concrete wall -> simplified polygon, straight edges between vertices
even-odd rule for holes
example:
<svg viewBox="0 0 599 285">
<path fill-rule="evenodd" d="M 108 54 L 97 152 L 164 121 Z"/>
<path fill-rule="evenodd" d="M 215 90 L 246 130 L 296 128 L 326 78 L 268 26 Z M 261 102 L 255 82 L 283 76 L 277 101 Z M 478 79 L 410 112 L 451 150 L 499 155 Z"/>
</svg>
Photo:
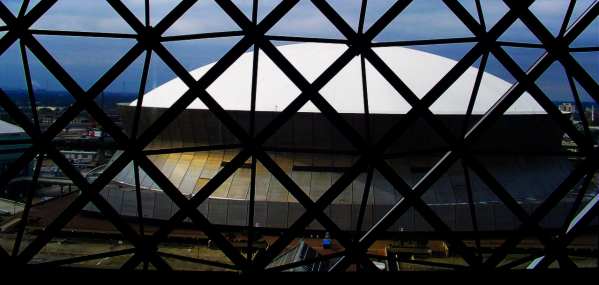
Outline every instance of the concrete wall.
<svg viewBox="0 0 599 285">
<path fill-rule="evenodd" d="M 254 221 L 262 227 L 275 228 L 288 228 L 306 211 L 299 203 L 256 201 Z M 197 208 L 214 224 L 220 225 L 243 226 L 247 225 L 248 201 L 242 200 L 231 200 L 210 198 Z M 481 231 L 514 230 L 520 225 L 520 221 L 504 206 L 499 203 L 480 203 L 475 205 L 478 227 Z M 143 216 L 150 219 L 167 220 L 179 209 L 162 191 L 151 191 L 143 190 L 142 195 L 142 202 Z M 437 213 L 444 223 L 454 231 L 471 231 L 473 227 L 468 204 L 448 204 L 436 205 L 429 205 L 433 211 Z M 114 187 L 102 191 L 101 195 L 123 216 L 137 217 L 135 191 L 121 189 Z M 355 205 L 339 204 L 331 204 L 325 212 L 343 231 L 353 231 L 356 227 L 359 208 Z M 386 231 L 391 232 L 434 231 L 433 227 L 414 208 L 410 208 Z M 560 228 L 564 222 L 564 218 L 570 209 L 571 203 L 561 203 L 545 218 L 541 224 L 544 228 Z M 391 205 L 372 205 L 367 208 L 367 213 L 361 230 L 367 230 L 390 210 Z M 323 230 L 321 224 L 315 221 L 306 228 L 312 230 Z M 535 209 L 539 204 L 520 204 L 526 209 Z M 84 210 L 95 212 L 99 211 L 90 203 Z M 191 222 L 188 218 L 185 222 Z"/>
</svg>

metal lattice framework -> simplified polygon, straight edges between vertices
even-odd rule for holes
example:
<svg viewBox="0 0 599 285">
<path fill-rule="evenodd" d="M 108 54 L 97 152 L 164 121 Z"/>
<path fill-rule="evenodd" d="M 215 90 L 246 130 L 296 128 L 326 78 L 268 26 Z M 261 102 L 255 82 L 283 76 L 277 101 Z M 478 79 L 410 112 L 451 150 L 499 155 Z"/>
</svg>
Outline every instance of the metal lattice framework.
<svg viewBox="0 0 599 285">
<path fill-rule="evenodd" d="M 150 263 L 160 270 L 172 269 L 157 250 L 178 223 L 189 217 L 224 253 L 235 265 L 203 262 L 218 266 L 245 271 L 262 271 L 315 219 L 346 249 L 342 253 L 267 270 L 281 270 L 328 258 L 341 257 L 331 270 L 344 270 L 354 263 L 367 270 L 377 270 L 367 252 L 368 247 L 408 209 L 413 208 L 433 227 L 435 237 L 446 241 L 452 250 L 464 259 L 471 269 L 495 269 L 526 235 L 536 236 L 544 246 L 544 251 L 500 268 L 509 268 L 541 256 L 533 266 L 544 268 L 556 260 L 562 268 L 576 267 L 564 249 L 597 216 L 596 198 L 583 209 L 580 201 L 572 208 L 571 224 L 556 236 L 541 228 L 540 222 L 574 187 L 586 188 L 599 165 L 599 150 L 594 145 L 586 123 L 584 132 L 579 131 L 553 104 L 535 82 L 554 63 L 559 62 L 566 71 L 574 94 L 577 94 L 574 80 L 598 103 L 599 84 L 573 57 L 574 52 L 597 52 L 599 47 L 572 48 L 571 44 L 598 17 L 599 3 L 594 1 L 575 22 L 569 25 L 576 1 L 571 1 L 559 34 L 555 37 L 529 9 L 534 1 L 503 0 L 509 10 L 491 27 L 486 26 L 479 0 L 475 0 L 479 19 L 475 19 L 458 1 L 441 1 L 474 35 L 470 38 L 429 39 L 418 41 L 374 42 L 375 37 L 411 4 L 410 0 L 397 0 L 369 29 L 363 30 L 367 0 L 362 1 L 359 26 L 357 32 L 325 0 L 312 0 L 313 5 L 341 32 L 345 39 L 275 36 L 265 34 L 301 1 L 284 0 L 261 20 L 257 21 L 258 1 L 254 0 L 252 17 L 248 18 L 231 0 L 214 0 L 241 29 L 237 31 L 165 37 L 164 33 L 198 1 L 181 1 L 157 25 L 149 25 L 149 0 L 145 1 L 145 23 L 141 22 L 120 0 L 106 0 L 137 34 L 124 34 L 30 29 L 58 0 L 42 0 L 28 11 L 29 1 L 25 0 L 17 16 L 0 2 L 0 17 L 6 24 L 0 30 L 6 32 L 0 40 L 0 55 L 17 42 L 20 46 L 31 106 L 35 103 L 26 49 L 33 54 L 76 100 L 50 127 L 42 131 L 35 111 L 32 120 L 0 89 L 0 106 L 30 135 L 32 144 L 0 177 L 0 185 L 6 185 L 38 155 L 52 160 L 83 192 L 23 250 L 19 249 L 25 225 L 21 225 L 12 255 L 0 248 L 0 260 L 8 264 L 26 265 L 87 203 L 92 202 L 135 248 L 131 250 L 110 252 L 51 263 L 57 265 L 133 253 L 122 269 L 134 269 L 141 263 Z M 525 92 L 529 93 L 577 144 L 583 159 L 539 207 L 529 214 L 468 149 Z M 251 178 L 249 213 L 250 253 L 252 249 L 256 162 L 262 163 L 307 211 L 266 250 L 249 259 L 240 253 L 197 208 L 205 199 L 250 158 Z M 241 151 L 194 196 L 188 200 L 147 157 L 144 148 L 198 97 L 241 143 Z M 261 145 L 308 102 L 313 103 L 359 152 L 359 159 L 316 201 L 312 201 L 263 149 Z M 455 163 L 460 161 L 483 180 L 522 223 L 485 261 L 476 248 L 468 247 L 420 197 Z M 358 133 L 318 92 L 356 56 L 360 56 L 365 87 L 365 61 L 369 62 L 398 92 L 412 106 L 411 110 L 378 141 L 371 141 Z M 517 81 L 486 114 L 460 137 L 453 135 L 429 109 L 460 76 L 480 59 L 480 67 L 466 116 L 470 118 L 487 59 L 494 56 Z M 142 168 L 180 208 L 154 235 L 142 235 L 131 227 L 99 193 L 129 162 L 134 162 L 135 176 Z M 79 37 L 128 38 L 138 41 L 122 57 L 87 90 L 83 89 L 37 39 L 34 35 L 55 35 Z M 446 75 L 420 100 L 374 51 L 373 47 L 445 44 L 474 43 L 472 47 Z M 372 227 L 355 239 L 354 233 L 344 232 L 323 212 L 360 173 L 367 172 L 370 181 L 374 170 L 381 173 L 403 197 Z M 81 111 L 86 111 L 96 120 L 124 151 L 95 181 L 89 183 L 57 148 L 53 140 Z M 451 148 L 412 188 L 399 176 L 383 158 L 384 151 L 418 119 L 424 119 Z M 251 96 L 251 127 L 249 133 L 207 92 L 207 88 L 251 46 L 255 46 Z M 254 121 L 259 49 L 263 51 L 301 91 L 300 95 L 259 132 L 254 131 Z M 190 88 L 142 134 L 137 129 L 152 51 Z M 93 100 L 139 57 L 145 55 L 132 136 L 127 136 Z M 199 80 L 195 80 L 177 59 L 163 46 L 166 41 L 215 38 L 241 36 L 240 40 Z M 271 41 L 322 42 L 344 44 L 350 47 L 314 81 L 308 81 L 274 45 Z M 507 45 L 543 49 L 546 53 L 528 70 L 523 70 L 504 49 Z M 541 41 L 540 45 L 499 41 L 500 36 L 514 24 L 519 19 Z M 38 175 L 42 159 L 38 159 L 34 180 Z M 31 205 L 30 193 L 24 216 L 26 217 Z M 364 87 L 364 100 L 367 107 L 368 95 Z M 365 213 L 361 207 L 360 221 Z"/>
</svg>

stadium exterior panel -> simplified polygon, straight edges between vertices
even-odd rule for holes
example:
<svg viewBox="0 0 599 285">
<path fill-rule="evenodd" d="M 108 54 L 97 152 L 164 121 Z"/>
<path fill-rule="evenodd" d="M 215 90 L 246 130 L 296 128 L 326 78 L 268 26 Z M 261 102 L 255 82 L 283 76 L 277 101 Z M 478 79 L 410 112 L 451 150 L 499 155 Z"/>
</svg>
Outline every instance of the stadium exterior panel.
<svg viewBox="0 0 599 285">
<path fill-rule="evenodd" d="M 489 170 L 525 209 L 533 210 L 572 169 L 565 157 L 546 155 L 560 150 L 563 133 L 526 92 L 506 113 L 487 134 L 474 144 L 473 149 Z M 308 103 L 271 137 L 262 146 L 273 159 L 314 202 L 358 159 L 358 152 L 314 106 Z M 201 191 L 203 186 L 239 152 L 240 143 L 200 101 L 196 100 L 147 147 L 147 151 L 175 150 L 171 152 L 148 156 L 182 193 L 190 197 Z M 410 107 L 392 87 L 384 85 L 374 70 L 367 69 L 370 114 L 365 117 L 363 102 L 353 97 L 361 96 L 362 88 L 359 78 L 359 65 L 351 64 L 321 91 L 326 99 L 361 136 L 372 141 L 378 141 L 393 124 L 404 118 Z M 472 190 L 478 226 L 482 230 L 511 230 L 519 225 L 518 221 L 476 174 L 471 174 L 471 185 L 466 185 L 463 166 L 457 162 L 423 196 L 424 201 L 453 229 L 469 231 L 473 229 L 467 192 L 468 186 Z M 509 88 L 510 84 L 486 72 L 470 117 L 466 117 L 467 100 L 477 73 L 477 68 L 471 68 L 430 108 L 452 132 L 453 137 L 462 136 L 465 123 L 471 125 L 478 121 L 492 104 Z M 387 161 L 408 184 L 413 185 L 428 172 L 450 147 L 422 118 L 403 134 L 385 153 Z M 256 171 L 256 188 L 254 222 L 259 226 L 271 228 L 287 228 L 306 210 L 259 162 Z M 234 226 L 248 225 L 250 177 L 250 160 L 224 183 L 198 208 L 213 224 Z M 455 64 L 453 60 L 410 49 L 395 47 L 376 50 L 399 76 L 405 75 L 406 84 L 425 95 L 428 81 L 434 82 Z M 291 101 L 299 95 L 297 89 L 283 81 L 275 66 L 264 56 L 259 63 L 260 85 L 270 87 L 258 91 L 255 116 L 257 134 Z M 245 80 L 250 77 L 251 53 L 247 53 L 223 75 L 223 82 L 241 82 L 237 84 L 214 84 L 208 91 L 248 133 L 250 124 L 250 103 L 239 99 L 248 96 L 235 96 L 248 91 Z M 343 230 L 355 230 L 368 174 L 362 172 L 324 212 Z M 299 44 L 277 47 L 309 78 L 319 70 L 319 62 L 328 62 L 345 49 L 337 45 L 319 44 Z M 144 98 L 139 127 L 141 133 L 187 90 L 181 80 L 175 79 L 147 93 Z M 375 170 L 369 192 L 362 229 L 369 228 L 403 197 Z M 119 186 L 100 192 L 121 215 L 137 217 L 133 163 L 113 179 Z M 175 205 L 144 172 L 140 171 L 143 217 L 162 220 L 170 218 L 178 209 Z M 407 231 L 428 231 L 433 230 L 420 215 L 411 208 L 388 230 L 392 232 Z M 126 130 L 131 130 L 137 101 L 120 107 Z M 548 228 L 562 227 L 563 219 L 546 219 Z M 212 65 L 208 65 L 190 72 L 196 78 L 201 77 Z M 193 151 L 195 146 L 222 146 L 221 150 Z M 307 229 L 318 230 L 324 228 L 314 221 Z M 557 217 L 566 215 L 568 207 L 563 206 L 563 212 L 554 211 Z M 85 209 L 95 211 L 91 205 Z"/>
</svg>

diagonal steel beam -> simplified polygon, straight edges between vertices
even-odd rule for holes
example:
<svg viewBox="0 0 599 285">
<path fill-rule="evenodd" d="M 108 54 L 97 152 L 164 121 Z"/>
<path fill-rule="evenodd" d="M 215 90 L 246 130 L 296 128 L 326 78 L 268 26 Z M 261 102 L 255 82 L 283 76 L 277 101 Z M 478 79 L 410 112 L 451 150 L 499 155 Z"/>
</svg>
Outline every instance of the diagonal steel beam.
<svg viewBox="0 0 599 285">
<path fill-rule="evenodd" d="M 532 96 L 542 107 L 579 146 L 588 150 L 592 145 L 589 146 L 586 139 L 582 135 L 573 125 L 571 121 L 567 119 L 547 97 L 541 89 L 532 81 L 527 80 L 525 72 L 509 56 L 495 40 L 490 50 L 504 67 L 516 78 L 518 82 L 524 82 L 528 83 L 528 91 Z M 486 37 L 486 33 L 485 28 L 482 23 L 478 24 L 474 18 L 466 10 L 459 2 L 444 0 L 445 4 L 458 16 L 472 33 L 479 37 Z M 523 7 L 528 7 L 529 3 L 523 2 Z"/>
<path fill-rule="evenodd" d="M 500 114 L 504 112 L 515 100 L 508 98 L 511 96 L 510 93 L 514 94 L 519 93 L 515 91 L 520 88 L 517 86 L 511 90 L 506 95 L 510 96 L 504 96 L 500 102 L 493 108 L 501 111 L 494 113 L 496 114 Z M 481 120 L 477 126 L 471 131 L 467 137 L 467 139 L 471 139 L 475 137 L 479 130 L 486 129 L 479 127 L 490 122 L 490 120 Z M 534 74 L 542 73 L 543 70 L 547 68 L 546 63 L 536 65 L 537 69 L 532 71 L 531 73 Z M 490 114 L 488 113 L 486 117 L 490 117 L 494 112 L 490 112 Z M 576 28 L 580 30 L 579 27 L 574 27 Z"/>
<path fill-rule="evenodd" d="M 262 40 L 261 47 L 273 61 L 279 65 L 280 69 L 289 74 L 287 74 L 303 92 L 294 102 L 294 103 L 301 99 L 303 100 L 312 99 L 319 108 L 323 109 L 323 113 L 330 119 L 337 125 L 345 123 L 342 118 L 341 120 L 335 110 L 318 94 L 318 90 L 323 86 L 318 79 L 311 84 L 306 81 L 303 77 L 278 51 L 270 42 Z M 297 223 L 289 230 L 287 235 L 279 239 L 273 248 L 275 252 L 282 250 L 287 243 L 291 241 L 291 237 L 295 234 L 288 234 L 299 231 L 302 227 L 297 226 L 301 223 Z M 354 143 L 362 147 L 364 143 L 360 136 L 356 134 L 355 130 L 349 126 L 345 125 L 346 134 L 349 133 Z M 262 262 L 262 265 L 269 263 L 275 255 L 271 250 L 269 255 L 259 256 L 257 262 Z M 350 56 L 353 52 L 352 47 L 341 56 Z M 308 208 L 306 215 L 320 214 L 316 212 L 313 212 Z M 238 20 L 238 23 L 246 23 L 248 21 Z M 340 57 L 331 67 L 335 65 L 339 61 Z M 341 68 L 347 64 L 349 62 L 345 62 Z M 307 97 L 312 95 L 312 98 Z M 322 98 L 319 101 L 318 97 Z M 321 199 L 327 195 L 325 194 Z M 322 210 L 318 210 L 320 213 Z"/>
<path fill-rule="evenodd" d="M 136 45 L 130 50 L 90 88 L 85 96 L 94 97 L 98 96 L 102 90 L 106 87 L 133 62 L 136 58 L 143 50 L 140 45 Z M 85 103 L 81 101 L 75 101 L 75 103 L 68 108 L 42 135 L 43 141 L 50 140 L 62 131 L 69 123 L 73 119 L 83 110 L 85 109 Z M 0 176 L 0 184 L 5 184 L 17 174 L 37 153 L 38 144 L 34 142 L 31 147 L 27 150 L 4 172 Z"/>
<path fill-rule="evenodd" d="M 393 18 L 391 17 L 387 17 L 387 19 L 385 19 L 385 21 L 389 21 Z M 369 36 L 375 38 L 373 37 L 377 35 L 376 34 L 372 35 L 372 34 Z M 349 29 L 345 29 L 348 31 L 349 31 Z M 332 193 L 330 190 L 329 193 Z M 389 15 L 388 13 L 385 15 Z M 373 26 L 377 26 L 376 24 Z M 382 21 L 383 21 L 383 20 L 379 20 Z M 396 5 L 395 7 L 397 7 Z M 414 114 L 413 112 L 412 114 Z M 326 194 L 325 195 L 326 197 Z"/>
<path fill-rule="evenodd" d="M 595 197 L 589 201 L 571 221 L 565 234 L 559 240 L 561 248 L 566 248 L 574 239 L 587 225 L 591 223 L 593 218 L 597 217 L 599 213 L 599 195 L 595 195 Z M 546 268 L 552 261 L 556 259 L 556 253 L 551 251 L 545 251 L 545 255 L 539 258 L 529 265 L 528 269 L 542 268 Z"/>
<path fill-rule="evenodd" d="M 269 17 L 265 18 L 266 21 L 267 18 Z M 263 22 L 264 22 L 264 21 L 263 20 Z M 242 133 L 242 135 L 243 135 L 243 134 Z"/>
<path fill-rule="evenodd" d="M 8 31 L 0 40 L 0 55 L 4 53 L 22 34 L 27 29 L 33 25 L 38 20 L 58 1 L 56 0 L 43 0 L 33 7 L 28 14 L 18 20 L 2 2 L 0 2 L 0 18 L 5 22 L 8 27 Z"/>
<path fill-rule="evenodd" d="M 599 15 L 599 1 L 595 1 L 590 5 L 588 10 L 584 14 L 562 38 L 555 38 L 551 33 L 528 8 L 520 5 L 519 1 L 507 0 L 503 0 L 511 9 L 520 11 L 520 18 L 522 21 L 542 43 L 545 49 L 561 63 L 572 75 L 595 101 L 599 103 L 599 85 L 594 79 L 573 57 L 568 51 L 568 47 L 576 38 L 580 34 L 570 30 L 577 26 L 582 26 L 586 28 L 592 20 L 596 19 Z"/>
<path fill-rule="evenodd" d="M 550 66 L 553 61 L 551 57 L 546 54 L 533 67 L 529 72 L 527 77 L 522 77 L 518 79 L 521 81 L 516 84 L 518 85 L 526 85 L 527 82 L 533 82 L 537 78 Z M 578 20 L 568 32 L 565 36 L 567 39 L 566 44 L 575 39 L 590 23 L 589 19 L 596 17 L 593 7 L 592 7 Z M 499 261 L 494 259 L 494 256 L 488 263 L 490 266 L 498 264 Z M 505 255 L 504 249 L 500 249 L 498 255 Z M 520 86 L 514 86 L 514 90 L 522 87 Z M 510 61 L 509 57 L 507 58 L 502 58 L 506 61 Z M 510 241 L 510 244 L 515 243 L 515 241 Z M 506 247 L 509 247 L 508 242 L 506 242 Z M 495 51 L 501 47 L 493 49 Z M 482 119 L 480 123 L 485 123 Z M 502 101 L 497 104 L 501 105 Z M 500 56 L 501 57 L 501 51 L 499 51 Z"/>
<path fill-rule="evenodd" d="M 305 192 L 278 166 L 276 162 L 271 159 L 266 153 L 262 152 L 257 154 L 257 156 L 260 161 L 273 175 L 294 197 L 300 204 L 306 208 L 307 212 L 315 213 L 317 219 L 325 229 L 331 233 L 331 237 L 335 239 L 344 247 L 346 252 L 349 256 L 353 256 L 359 260 L 361 264 L 371 271 L 379 271 L 367 257 L 364 252 L 357 250 L 353 242 L 349 233 L 342 231 L 322 210 L 317 208 L 315 204 Z M 258 266 L 263 266 L 266 264 L 258 264 Z"/>
<path fill-rule="evenodd" d="M 487 259 L 486 264 L 488 268 L 493 268 L 501 262 L 509 252 L 512 249 L 524 238 L 525 233 L 528 229 L 541 221 L 567 194 L 572 188 L 576 186 L 581 179 L 586 175 L 592 175 L 599 167 L 596 162 L 599 158 L 599 150 L 595 149 L 591 155 L 590 155 L 574 169 L 568 177 L 546 198 L 544 202 L 535 209 L 526 223 L 521 225 L 514 233 L 511 238 L 507 239 L 500 247 L 495 250 L 492 256 Z"/>
<path fill-rule="evenodd" d="M 328 18 L 346 35 L 356 34 L 353 31 L 333 9 L 325 2 L 319 1 L 318 4 Z M 414 93 L 398 78 L 394 78 L 393 82 L 401 95 L 413 106 L 415 105 L 419 105 L 420 101 Z M 424 217 L 432 222 L 433 226 L 439 226 L 441 230 L 448 228 L 430 209 L 423 203 L 419 203 L 420 205 L 424 205 L 424 208 L 417 207 L 424 212 Z M 417 108 L 425 114 L 425 118 L 433 121 L 434 117 L 426 107 L 417 106 Z M 458 240 L 453 240 L 456 244 L 456 248 L 460 249 L 459 251 L 467 252 L 464 246 L 459 244 Z M 377 58 L 379 57 L 371 50 L 361 47 Z M 395 185 L 397 190 L 400 190 L 402 185 Z M 357 42 L 356 45 L 362 46 L 364 43 Z M 392 71 L 388 73 L 395 75 Z M 433 216 L 428 217 L 431 212 Z M 471 263 L 475 261 L 470 258 Z M 465 259 L 469 259 L 468 254 Z M 450 132 L 446 131 L 444 132 L 448 134 Z M 438 126 L 442 126 L 441 124 L 437 124 Z M 421 198 L 415 197 L 419 200 Z M 402 182 L 401 178 L 398 179 Z M 380 63 L 382 63 L 381 59 Z"/>
<path fill-rule="evenodd" d="M 347 31 L 344 33 L 348 34 L 350 32 L 353 32 L 351 31 L 350 30 L 349 28 L 345 30 Z"/>
<path fill-rule="evenodd" d="M 227 241 L 225 237 L 212 225 L 206 217 L 198 211 L 192 204 L 162 172 L 146 157 L 139 159 L 140 167 L 149 175 L 152 177 L 157 184 L 186 215 L 190 217 L 195 224 L 220 248 L 231 261 L 242 268 L 246 266 L 247 260 L 242 256 L 238 250 L 233 247 L 231 243 Z"/>
</svg>

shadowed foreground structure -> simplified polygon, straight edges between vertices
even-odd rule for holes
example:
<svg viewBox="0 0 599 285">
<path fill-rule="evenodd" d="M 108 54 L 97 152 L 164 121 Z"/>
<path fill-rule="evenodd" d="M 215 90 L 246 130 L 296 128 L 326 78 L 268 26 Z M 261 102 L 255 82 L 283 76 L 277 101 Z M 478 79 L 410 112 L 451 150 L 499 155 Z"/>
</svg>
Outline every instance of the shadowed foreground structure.
<svg viewBox="0 0 599 285">
<path fill-rule="evenodd" d="M 362 1 L 357 29 L 337 12 L 341 9 L 324 0 L 309 0 L 315 12 L 338 30 L 341 38 L 275 35 L 270 31 L 304 0 L 283 0 L 258 18 L 258 1 L 253 1 L 251 17 L 230 0 L 213 1 L 239 29 L 209 33 L 169 35 L 168 30 L 199 1 L 181 1 L 157 23 L 150 23 L 150 1 L 144 1 L 144 16 L 136 15 L 120 0 L 105 1 L 133 32 L 113 33 L 32 28 L 59 0 L 42 0 L 32 4 L 26 0 L 18 11 L 12 11 L 0 1 L 0 56 L 12 46 L 19 44 L 33 119 L 0 89 L 0 106 L 31 139 L 30 146 L 0 174 L 0 184 L 3 188 L 37 157 L 52 160 L 82 192 L 27 244 L 20 245 L 26 225 L 20 224 L 12 254 L 0 247 L 0 265 L 30 266 L 42 249 L 82 212 L 99 211 L 131 245 L 134 252 L 106 252 L 60 261 L 67 264 L 113 256 L 128 256 L 121 269 L 153 266 L 159 270 L 173 269 L 159 249 L 180 222 L 189 220 L 242 272 L 263 271 L 308 228 L 324 228 L 343 250 L 329 271 L 353 269 L 378 271 L 367 250 L 387 232 L 428 230 L 430 240 L 445 240 L 453 255 L 471 269 L 513 268 L 536 259 L 529 268 L 577 268 L 568 248 L 576 237 L 597 231 L 592 225 L 599 211 L 599 200 L 593 180 L 599 165 L 599 150 L 584 119 L 580 130 L 552 103 L 537 82 L 554 64 L 562 66 L 578 110 L 581 90 L 598 103 L 599 84 L 576 55 L 599 52 L 597 43 L 581 46 L 576 40 L 590 31 L 599 13 L 599 2 L 570 1 L 558 31 L 550 31 L 534 11 L 533 1 L 503 0 L 505 10 L 494 20 L 486 19 L 480 0 L 466 9 L 460 1 L 435 1 L 464 26 L 468 35 L 408 40 L 394 38 L 377 41 L 379 35 L 397 19 L 401 19 L 416 1 L 394 1 L 369 25 L 365 25 L 367 1 Z M 133 46 L 88 89 L 84 89 L 37 39 L 41 35 L 134 40 Z M 98 177 L 84 177 L 59 151 L 53 140 L 84 109 L 100 125 L 121 151 Z M 42 129 L 36 115 L 35 99 L 28 58 L 35 57 L 76 100 L 50 127 Z M 122 109 L 130 128 L 122 130 L 94 100 L 145 53 L 138 101 Z M 235 36 L 240 39 L 215 63 L 190 73 L 166 46 L 166 42 L 210 39 Z M 179 78 L 146 94 L 146 83 L 152 55 L 158 58 Z M 470 44 L 457 62 L 404 48 L 406 46 Z M 510 229 L 500 245 L 483 254 L 480 246 L 468 242 L 492 225 L 491 234 L 504 227 Z M 282 227 L 280 234 L 268 248 L 255 254 L 256 225 Z M 247 255 L 231 243 L 216 224 L 232 224 L 248 232 Z M 139 231 L 124 220 L 135 215 L 167 218 L 151 236 L 144 233 L 142 218 Z M 508 257 L 526 237 L 536 238 L 543 249 L 506 264 Z M 525 70 L 507 51 L 508 47 L 540 50 L 540 57 Z M 506 41 L 501 36 L 517 24 L 535 37 L 538 43 Z M 510 85 L 483 72 L 492 57 L 515 79 Z M 575 151 L 564 155 L 559 146 L 563 133 L 576 145 Z M 129 184 L 130 191 L 114 190 L 114 184 Z M 417 14 L 425 21 L 436 21 L 434 14 Z M 299 45 L 274 46 L 279 42 L 303 42 Z M 572 165 L 563 157 L 577 157 Z M 463 239 L 462 228 L 471 236 Z M 26 203 L 24 217 L 32 204 Z"/>
</svg>

